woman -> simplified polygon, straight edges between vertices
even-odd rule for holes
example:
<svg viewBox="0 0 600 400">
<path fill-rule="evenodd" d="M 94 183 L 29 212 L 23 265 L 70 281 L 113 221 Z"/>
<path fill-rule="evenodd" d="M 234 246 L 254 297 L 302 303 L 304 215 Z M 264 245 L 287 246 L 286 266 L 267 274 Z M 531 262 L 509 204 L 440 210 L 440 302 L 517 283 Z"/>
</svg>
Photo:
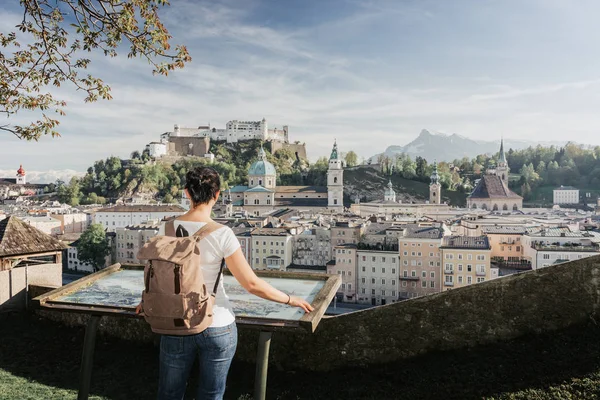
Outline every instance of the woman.
<svg viewBox="0 0 600 400">
<path fill-rule="evenodd" d="M 196 357 L 199 357 L 200 375 L 196 400 L 222 399 L 225 391 L 227 374 L 237 346 L 237 332 L 234 315 L 221 279 L 213 309 L 213 321 L 211 326 L 199 334 L 186 336 L 176 336 L 162 335 L 160 345 L 159 400 L 181 400 L 184 395 L 189 374 Z M 298 307 L 309 313 L 313 309 L 310 304 L 303 299 L 283 293 L 256 276 L 243 255 L 239 242 L 231 229 L 226 226 L 213 232 L 199 242 L 202 271 L 207 288 L 213 287 L 219 272 L 221 260 L 225 259 L 228 269 L 241 285 L 250 293 L 265 299 L 294 307 Z M 185 194 L 191 200 L 191 207 L 189 211 L 175 220 L 175 228 L 178 236 L 192 235 L 211 220 L 211 212 L 220 195 L 220 175 L 211 167 L 197 167 L 186 174 Z M 165 235 L 164 223 L 157 234 Z"/>
</svg>

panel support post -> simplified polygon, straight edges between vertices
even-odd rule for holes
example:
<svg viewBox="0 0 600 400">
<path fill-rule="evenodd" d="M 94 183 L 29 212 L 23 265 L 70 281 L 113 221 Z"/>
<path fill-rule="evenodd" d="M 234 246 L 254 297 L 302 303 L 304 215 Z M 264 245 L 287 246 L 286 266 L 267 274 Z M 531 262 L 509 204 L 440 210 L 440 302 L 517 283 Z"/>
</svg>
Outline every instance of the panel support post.
<svg viewBox="0 0 600 400">
<path fill-rule="evenodd" d="M 93 360 L 97 330 L 101 316 L 97 315 L 91 315 L 86 327 L 80 371 L 79 384 L 79 390 L 77 400 L 87 400 L 89 396 L 91 377 L 93 366 Z"/>
<path fill-rule="evenodd" d="M 269 356 L 270 347 L 272 335 L 272 332 L 268 331 L 261 331 L 259 337 L 257 354 L 255 379 L 254 400 L 265 400 L 266 396 L 267 379 Z"/>
</svg>

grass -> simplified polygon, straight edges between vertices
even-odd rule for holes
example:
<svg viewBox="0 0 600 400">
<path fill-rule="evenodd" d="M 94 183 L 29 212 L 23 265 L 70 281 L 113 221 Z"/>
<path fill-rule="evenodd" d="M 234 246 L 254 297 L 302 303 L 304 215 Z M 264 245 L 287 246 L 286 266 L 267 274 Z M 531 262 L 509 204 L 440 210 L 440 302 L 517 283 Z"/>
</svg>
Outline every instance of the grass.
<svg viewBox="0 0 600 400">
<path fill-rule="evenodd" d="M 269 373 L 268 398 L 285 400 L 310 399 L 484 399 L 513 400 L 580 399 L 585 400 L 600 399 L 600 327 L 592 321 L 558 332 L 526 337 L 511 341 L 464 350 L 430 354 L 400 362 L 362 368 L 356 367 L 325 373 L 277 370 L 273 365 Z M 84 328 L 71 328 L 33 316 L 22 315 L 0 316 L 0 399 L 75 399 Z M 91 399 L 155 399 L 157 369 L 157 350 L 154 346 L 99 336 L 97 341 Z M 229 377 L 226 399 L 251 399 L 255 365 L 234 362 Z"/>
</svg>

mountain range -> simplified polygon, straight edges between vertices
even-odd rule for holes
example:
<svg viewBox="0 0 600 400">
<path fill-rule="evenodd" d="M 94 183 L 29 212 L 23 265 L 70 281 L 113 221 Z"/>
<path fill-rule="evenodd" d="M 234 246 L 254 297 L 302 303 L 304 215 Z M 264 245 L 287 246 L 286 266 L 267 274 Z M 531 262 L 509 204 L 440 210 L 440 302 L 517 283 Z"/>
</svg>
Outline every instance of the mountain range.
<svg viewBox="0 0 600 400">
<path fill-rule="evenodd" d="M 430 161 L 436 160 L 449 162 L 466 157 L 472 158 L 481 154 L 492 154 L 499 151 L 500 144 L 500 140 L 492 141 L 485 141 L 475 140 L 456 134 L 433 133 L 427 130 L 423 129 L 416 139 L 404 146 L 394 145 L 388 147 L 383 153 L 377 154 L 371 157 L 371 162 L 375 163 L 380 154 L 394 158 L 393 157 L 398 154 L 404 153 L 414 158 L 420 156 Z M 505 139 L 504 144 L 505 150 L 513 149 L 517 150 L 539 145 L 546 146 L 563 146 L 568 142 L 536 142 Z"/>
</svg>

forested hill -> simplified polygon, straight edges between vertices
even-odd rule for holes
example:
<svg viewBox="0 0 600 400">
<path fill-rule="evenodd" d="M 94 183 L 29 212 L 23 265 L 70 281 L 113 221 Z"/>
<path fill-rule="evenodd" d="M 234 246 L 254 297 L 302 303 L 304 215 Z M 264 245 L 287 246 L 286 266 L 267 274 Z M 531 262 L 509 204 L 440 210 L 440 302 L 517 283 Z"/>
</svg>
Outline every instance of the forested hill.
<svg viewBox="0 0 600 400">
<path fill-rule="evenodd" d="M 73 178 L 69 183 L 59 182 L 49 185 L 48 191 L 57 190 L 60 200 L 72 205 L 83 204 L 101 204 L 121 198 L 127 198 L 137 194 L 147 196 L 159 201 L 170 203 L 177 201 L 183 188 L 186 171 L 198 165 L 209 165 L 219 172 L 223 180 L 223 189 L 247 182 L 247 172 L 251 164 L 258 159 L 260 140 L 253 140 L 235 143 L 211 142 L 210 150 L 215 156 L 215 162 L 211 163 L 206 159 L 195 157 L 182 157 L 173 162 L 153 161 L 146 152 L 134 151 L 129 160 L 122 160 L 116 157 L 110 157 L 105 160 L 96 161 L 82 178 Z M 278 172 L 278 185 L 326 185 L 327 160 L 323 158 L 311 165 L 305 160 L 299 159 L 288 149 L 280 149 L 274 155 L 270 153 L 268 143 L 264 147 L 269 161 L 274 164 Z"/>
</svg>

